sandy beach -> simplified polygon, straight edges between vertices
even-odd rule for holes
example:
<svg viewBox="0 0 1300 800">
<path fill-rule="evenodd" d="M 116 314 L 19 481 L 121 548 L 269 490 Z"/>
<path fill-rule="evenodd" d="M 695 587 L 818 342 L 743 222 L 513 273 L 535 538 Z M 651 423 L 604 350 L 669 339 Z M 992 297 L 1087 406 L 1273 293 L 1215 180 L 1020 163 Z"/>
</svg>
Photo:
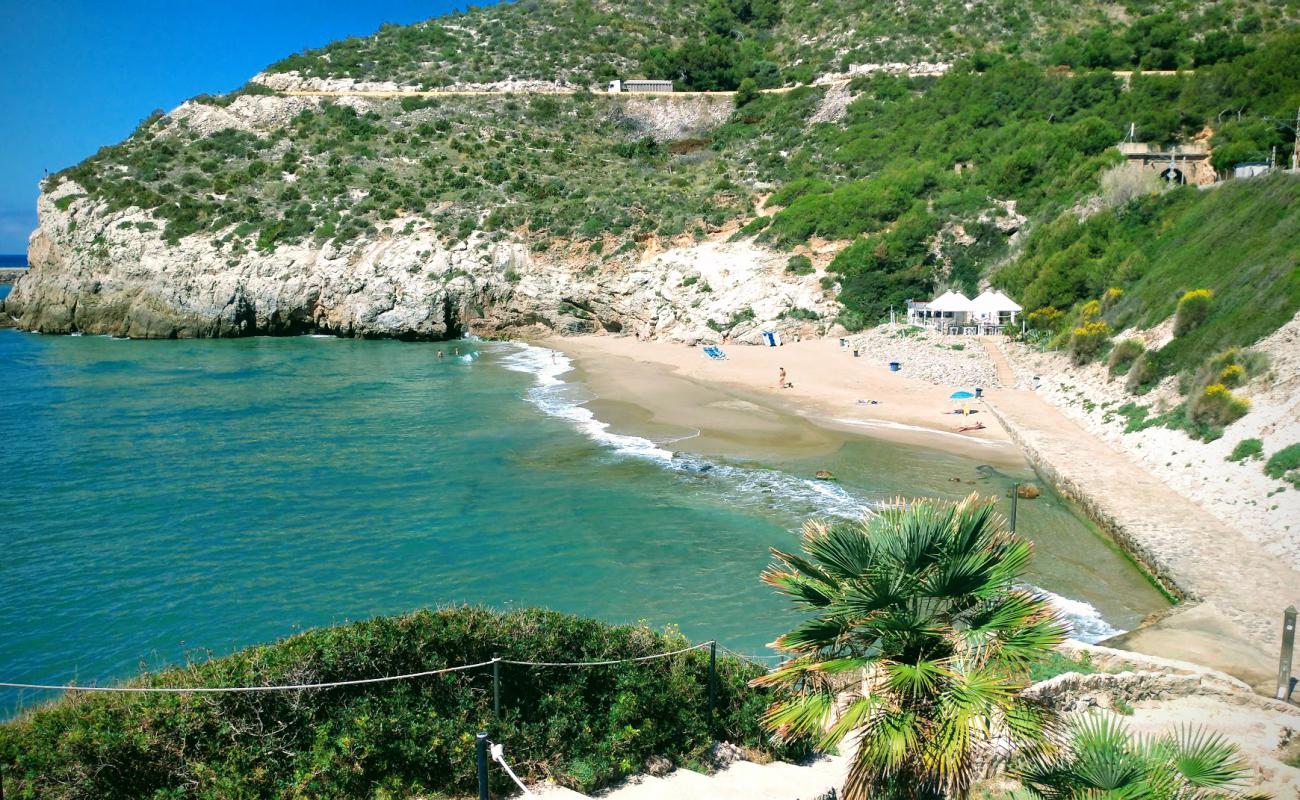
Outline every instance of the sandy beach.
<svg viewBox="0 0 1300 800">
<path fill-rule="evenodd" d="M 1024 466 L 1025 460 L 996 419 L 977 401 L 964 401 L 968 415 L 953 412 L 963 410 L 963 402 L 948 399 L 953 392 L 978 388 L 969 384 L 938 385 L 908 377 L 906 361 L 901 372 L 891 372 L 883 359 L 855 355 L 835 339 L 792 342 L 778 348 L 747 346 L 725 347 L 726 360 L 710 360 L 699 347 L 613 336 L 553 338 L 544 343 L 574 358 L 577 379 L 597 397 L 588 406 L 617 432 L 638 434 L 671 447 L 709 455 L 756 456 L 776 450 L 807 456 L 837 448 L 846 436 L 868 436 L 959 453 L 997 465 Z M 789 387 L 778 388 L 779 369 L 785 368 Z M 959 432 L 959 427 L 982 424 L 983 429 Z"/>
</svg>

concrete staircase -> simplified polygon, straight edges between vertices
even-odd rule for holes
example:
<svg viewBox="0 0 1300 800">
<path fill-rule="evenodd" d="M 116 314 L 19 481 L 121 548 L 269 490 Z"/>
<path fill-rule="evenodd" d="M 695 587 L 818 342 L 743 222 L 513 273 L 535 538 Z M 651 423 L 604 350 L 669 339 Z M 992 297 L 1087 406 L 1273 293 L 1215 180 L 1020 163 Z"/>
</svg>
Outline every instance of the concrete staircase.
<svg viewBox="0 0 1300 800">
<path fill-rule="evenodd" d="M 742 760 L 734 762 L 710 775 L 679 768 L 662 776 L 638 775 L 597 795 L 598 800 L 817 800 L 842 787 L 848 767 L 845 756 L 827 756 L 803 765 L 780 762 L 761 764 Z M 556 786 L 533 787 L 533 792 L 546 800 L 591 800 L 589 796 Z"/>
</svg>

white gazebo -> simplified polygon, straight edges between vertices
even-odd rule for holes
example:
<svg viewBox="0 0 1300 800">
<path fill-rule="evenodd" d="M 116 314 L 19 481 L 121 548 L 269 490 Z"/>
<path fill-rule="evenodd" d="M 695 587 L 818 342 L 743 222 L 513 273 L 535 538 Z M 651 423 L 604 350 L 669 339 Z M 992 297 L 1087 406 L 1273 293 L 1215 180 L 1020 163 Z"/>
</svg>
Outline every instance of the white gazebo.
<svg viewBox="0 0 1300 800">
<path fill-rule="evenodd" d="M 1000 290 L 987 289 L 971 302 L 973 318 L 981 324 L 1000 326 L 1014 323 L 1023 308 Z"/>
<path fill-rule="evenodd" d="M 973 311 L 972 302 L 963 294 L 949 290 L 927 303 L 908 302 L 908 323 L 921 325 L 947 331 L 967 324 Z"/>
</svg>

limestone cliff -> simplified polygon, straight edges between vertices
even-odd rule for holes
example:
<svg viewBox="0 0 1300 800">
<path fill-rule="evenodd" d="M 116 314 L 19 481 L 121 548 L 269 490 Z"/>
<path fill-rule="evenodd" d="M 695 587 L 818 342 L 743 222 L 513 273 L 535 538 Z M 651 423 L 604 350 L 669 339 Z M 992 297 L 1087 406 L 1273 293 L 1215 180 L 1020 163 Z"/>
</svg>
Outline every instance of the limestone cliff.
<svg viewBox="0 0 1300 800">
<path fill-rule="evenodd" d="M 331 333 L 346 336 L 439 339 L 471 332 L 493 335 L 539 332 L 630 331 L 678 341 L 718 340 L 721 329 L 737 340 L 756 341 L 762 330 L 799 331 L 817 324 L 786 317 L 794 308 L 832 319 L 836 309 L 813 275 L 799 278 L 784 272 L 785 257 L 752 244 L 711 241 L 673 246 L 635 261 L 596 268 L 561 251 L 538 256 L 513 237 L 497 241 L 478 233 L 448 249 L 434 229 L 416 218 L 395 220 L 394 229 L 413 229 L 337 248 L 306 243 L 231 260 L 210 248 L 205 238 L 189 237 L 169 246 L 156 230 L 148 230 L 149 215 L 137 209 L 108 214 L 87 198 L 76 198 L 60 210 L 57 200 L 78 194 L 76 184 L 64 184 L 55 194 L 39 199 L 40 227 L 30 236 L 28 273 L 16 284 L 3 309 L 19 328 L 47 333 L 81 332 L 138 338 L 219 337 L 263 334 Z"/>
<path fill-rule="evenodd" d="M 387 222 L 382 231 L 341 244 L 313 239 L 236 253 L 213 246 L 214 233 L 189 235 L 169 243 L 156 216 L 138 207 L 114 208 L 69 179 L 48 187 L 38 201 L 39 227 L 29 239 L 30 272 L 18 282 L 3 308 L 6 317 L 19 328 L 49 333 L 81 332 L 143 338 L 208 337 L 319 332 L 346 336 L 440 339 L 468 332 L 495 335 L 541 332 L 629 331 L 675 340 L 758 339 L 761 329 L 795 331 L 830 322 L 838 308 L 815 274 L 798 277 L 785 271 L 786 256 L 746 241 L 726 244 L 724 228 L 673 237 L 639 236 L 638 247 L 615 258 L 592 256 L 591 242 L 558 240 L 539 253 L 523 231 L 470 232 L 466 238 L 448 237 L 432 214 L 407 214 Z M 263 136 L 323 102 L 319 98 L 244 96 L 225 107 L 189 102 L 170 113 L 164 136 L 208 137 L 231 129 Z M 671 140 L 725 119 L 727 106 L 685 97 L 682 104 L 650 100 L 628 104 L 622 111 L 647 135 Z M 354 97 L 343 101 L 364 108 L 368 101 Z"/>
</svg>

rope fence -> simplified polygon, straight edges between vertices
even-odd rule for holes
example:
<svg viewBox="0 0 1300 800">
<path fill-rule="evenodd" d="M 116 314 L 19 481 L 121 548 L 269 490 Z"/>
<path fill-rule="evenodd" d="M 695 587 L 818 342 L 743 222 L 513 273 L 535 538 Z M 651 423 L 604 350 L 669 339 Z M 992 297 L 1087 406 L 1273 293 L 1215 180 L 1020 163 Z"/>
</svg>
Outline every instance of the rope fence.
<svg viewBox="0 0 1300 800">
<path fill-rule="evenodd" d="M 88 686 L 0 682 L 0 688 L 78 692 L 124 693 L 160 693 L 183 694 L 259 692 L 318 690 L 408 680 L 505 664 L 516 666 L 559 668 L 565 667 L 580 668 L 643 662 L 666 658 L 692 651 L 707 648 L 714 649 L 718 645 L 714 640 L 673 651 L 630 658 L 579 662 L 548 662 L 505 659 L 496 657 L 487 661 L 426 671 L 389 676 L 305 684 L 217 687 L 164 687 Z"/>
</svg>

